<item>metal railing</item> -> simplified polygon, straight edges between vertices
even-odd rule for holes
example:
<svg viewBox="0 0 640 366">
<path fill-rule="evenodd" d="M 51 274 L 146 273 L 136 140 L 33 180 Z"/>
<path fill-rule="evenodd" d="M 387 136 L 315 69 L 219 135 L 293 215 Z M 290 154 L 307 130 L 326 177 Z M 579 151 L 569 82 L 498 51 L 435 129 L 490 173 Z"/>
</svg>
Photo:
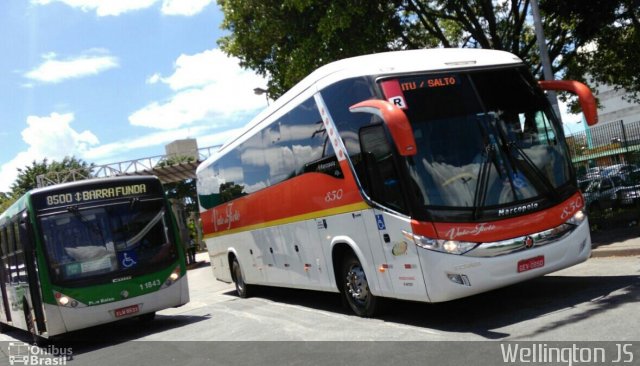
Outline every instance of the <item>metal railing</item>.
<svg viewBox="0 0 640 366">
<path fill-rule="evenodd" d="M 616 164 L 636 164 L 640 163 L 640 121 L 626 124 L 621 121 L 616 121 L 588 128 L 583 131 L 571 133 L 566 137 L 573 163 L 577 170 L 579 176 L 586 174 L 587 168 L 600 167 L 604 167 Z"/>
<path fill-rule="evenodd" d="M 637 188 L 637 173 L 633 171 L 640 168 L 640 121 L 626 124 L 621 121 L 615 121 L 592 127 L 588 127 L 583 131 L 572 133 L 566 136 L 572 160 L 577 172 L 578 180 L 586 183 L 581 189 L 587 189 L 588 185 L 593 181 L 607 182 L 615 188 L 601 192 L 601 188 L 589 189 L 589 193 L 585 194 L 586 205 L 590 215 L 590 223 L 592 230 L 611 230 L 634 226 L 640 221 L 640 200 L 635 198 L 625 199 L 625 197 L 640 193 Z M 627 170 L 619 171 L 614 165 L 619 167 L 626 166 Z"/>
<path fill-rule="evenodd" d="M 162 162 L 166 162 L 171 157 L 167 155 L 154 156 L 100 165 L 94 165 L 88 168 L 71 170 L 59 172 L 49 172 L 36 177 L 37 186 L 41 187 L 68 182 L 92 178 L 103 178 L 127 175 L 149 175 L 154 174 L 154 170 L 160 166 Z M 198 158 L 197 163 L 205 160 L 219 149 L 221 145 L 215 145 L 197 149 Z M 194 165 L 192 160 L 191 162 L 179 162 L 170 166 L 177 166 L 185 164 Z"/>
</svg>

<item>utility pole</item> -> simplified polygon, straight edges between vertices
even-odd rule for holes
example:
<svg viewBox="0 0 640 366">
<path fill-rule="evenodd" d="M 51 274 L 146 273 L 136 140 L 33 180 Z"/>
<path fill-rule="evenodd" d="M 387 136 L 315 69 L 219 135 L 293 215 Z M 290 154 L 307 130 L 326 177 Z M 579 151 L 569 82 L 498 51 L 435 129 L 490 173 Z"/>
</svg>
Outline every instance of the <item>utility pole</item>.
<svg viewBox="0 0 640 366">
<path fill-rule="evenodd" d="M 541 20 L 540 12 L 537 0 L 531 0 L 531 4 L 533 19 L 537 42 L 539 47 L 544 79 L 547 80 L 553 80 L 554 78 L 545 38 Z M 561 122 L 561 116 L 555 91 L 547 91 L 549 100 L 557 116 Z"/>
</svg>

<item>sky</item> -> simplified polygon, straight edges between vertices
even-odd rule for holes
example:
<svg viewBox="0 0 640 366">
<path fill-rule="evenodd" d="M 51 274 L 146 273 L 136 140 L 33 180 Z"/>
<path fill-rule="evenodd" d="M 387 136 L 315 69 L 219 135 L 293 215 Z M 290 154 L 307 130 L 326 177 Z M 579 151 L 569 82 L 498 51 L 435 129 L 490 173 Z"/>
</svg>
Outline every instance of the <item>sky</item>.
<svg viewBox="0 0 640 366">
<path fill-rule="evenodd" d="M 265 98 L 254 94 L 253 88 L 266 87 L 266 81 L 251 71 L 240 68 L 237 59 L 227 57 L 217 46 L 217 41 L 224 33 L 220 28 L 223 16 L 215 0 L 1 0 L 0 5 L 0 151 L 0 192 L 7 192 L 17 176 L 17 170 L 46 159 L 59 161 L 68 155 L 99 165 L 163 155 L 165 145 L 177 139 L 196 138 L 200 148 L 221 144 L 268 105 Z M 575 124 L 565 127 L 568 132 L 578 131 L 583 125 Z M 568 120 L 581 120 L 574 116 Z"/>
<path fill-rule="evenodd" d="M 215 0 L 1 0 L 0 5 L 0 139 L 0 191 L 9 191 L 18 174 L 16 169 L 31 165 L 31 161 L 61 160 L 66 156 L 74 156 L 90 163 L 105 164 L 165 154 L 165 145 L 177 139 L 196 138 L 200 148 L 220 144 L 268 105 L 265 96 L 254 95 L 253 88 L 266 86 L 266 81 L 250 70 L 241 69 L 236 58 L 228 58 L 215 43 L 225 33 L 220 28 L 223 16 Z"/>
</svg>

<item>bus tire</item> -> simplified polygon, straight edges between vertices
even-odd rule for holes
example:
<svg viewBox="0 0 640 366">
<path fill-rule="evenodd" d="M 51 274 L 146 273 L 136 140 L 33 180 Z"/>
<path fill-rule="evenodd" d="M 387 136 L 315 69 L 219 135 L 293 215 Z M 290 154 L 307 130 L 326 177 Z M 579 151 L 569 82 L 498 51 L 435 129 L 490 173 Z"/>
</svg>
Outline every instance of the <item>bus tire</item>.
<svg viewBox="0 0 640 366">
<path fill-rule="evenodd" d="M 371 293 L 364 270 L 358 258 L 353 255 L 348 255 L 343 259 L 340 275 L 342 283 L 342 293 L 348 305 L 355 314 L 361 317 L 372 317 L 378 309 L 378 298 Z"/>
<path fill-rule="evenodd" d="M 234 257 L 232 264 L 231 271 L 232 269 L 232 277 L 235 284 L 237 295 L 241 298 L 246 298 L 250 296 L 251 292 L 251 286 L 246 283 L 243 277 L 241 268 L 238 260 Z"/>
</svg>

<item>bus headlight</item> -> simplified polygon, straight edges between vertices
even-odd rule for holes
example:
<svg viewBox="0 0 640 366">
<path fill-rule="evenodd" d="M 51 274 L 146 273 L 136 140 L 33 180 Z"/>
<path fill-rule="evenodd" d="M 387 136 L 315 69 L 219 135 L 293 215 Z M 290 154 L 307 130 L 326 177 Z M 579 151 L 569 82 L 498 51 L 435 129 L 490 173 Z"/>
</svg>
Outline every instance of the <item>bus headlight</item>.
<svg viewBox="0 0 640 366">
<path fill-rule="evenodd" d="M 587 217 L 583 210 L 579 210 L 566 222 L 569 224 L 575 225 L 577 226 L 581 224 L 586 218 Z"/>
<path fill-rule="evenodd" d="M 66 307 L 76 308 L 77 307 L 85 307 L 86 305 L 70 297 L 59 292 L 54 290 L 53 292 L 57 303 L 61 306 Z"/>
<path fill-rule="evenodd" d="M 180 274 L 181 270 L 180 266 L 177 266 L 167 278 L 161 287 L 161 289 L 167 288 L 177 281 L 180 277 Z"/>
<path fill-rule="evenodd" d="M 479 243 L 452 240 L 434 239 L 403 231 L 403 235 L 408 239 L 413 241 L 417 246 L 426 249 L 445 253 L 461 255 L 475 248 Z"/>
</svg>

